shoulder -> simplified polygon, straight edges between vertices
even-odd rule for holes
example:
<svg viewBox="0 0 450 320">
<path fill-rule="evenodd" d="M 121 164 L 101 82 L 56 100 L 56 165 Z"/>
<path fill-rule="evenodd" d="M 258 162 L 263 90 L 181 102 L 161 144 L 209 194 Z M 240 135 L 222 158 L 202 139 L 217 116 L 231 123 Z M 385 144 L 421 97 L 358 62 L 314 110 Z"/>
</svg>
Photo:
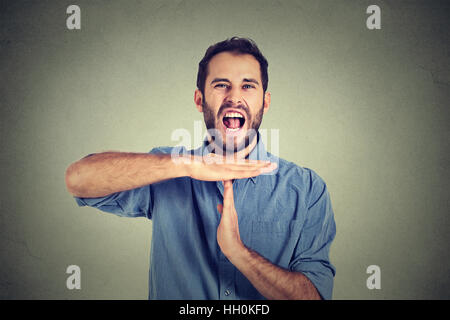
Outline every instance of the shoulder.
<svg viewBox="0 0 450 320">
<path fill-rule="evenodd" d="M 276 179 L 287 188 L 297 193 L 300 193 L 306 197 L 306 201 L 310 202 L 319 197 L 326 190 L 326 184 L 323 178 L 315 171 L 309 168 L 300 166 L 294 163 L 281 158 L 275 157 L 271 155 L 271 161 L 276 161 L 278 164 L 278 170 L 276 173 Z"/>
</svg>

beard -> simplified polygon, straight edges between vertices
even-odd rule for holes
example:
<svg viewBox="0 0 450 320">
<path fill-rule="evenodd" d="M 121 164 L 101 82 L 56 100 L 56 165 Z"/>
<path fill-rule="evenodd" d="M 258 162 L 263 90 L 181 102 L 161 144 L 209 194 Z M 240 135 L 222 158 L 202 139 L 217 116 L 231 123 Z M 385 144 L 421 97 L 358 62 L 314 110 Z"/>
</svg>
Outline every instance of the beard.
<svg viewBox="0 0 450 320">
<path fill-rule="evenodd" d="M 221 147 L 223 152 L 238 152 L 246 148 L 253 140 L 257 135 L 258 130 L 262 122 L 264 110 L 264 103 L 255 115 L 252 115 L 248 107 L 242 104 L 234 106 L 230 103 L 225 103 L 221 105 L 216 115 L 212 109 L 204 99 L 202 105 L 205 124 L 208 131 L 209 135 L 216 146 Z M 238 109 L 239 109 L 247 115 L 247 120 L 250 124 L 248 127 L 245 137 L 241 143 L 240 143 L 233 138 L 234 141 L 229 140 L 225 142 L 222 136 L 218 131 L 219 126 L 222 126 L 222 119 L 217 118 L 224 109 L 232 107 Z"/>
</svg>

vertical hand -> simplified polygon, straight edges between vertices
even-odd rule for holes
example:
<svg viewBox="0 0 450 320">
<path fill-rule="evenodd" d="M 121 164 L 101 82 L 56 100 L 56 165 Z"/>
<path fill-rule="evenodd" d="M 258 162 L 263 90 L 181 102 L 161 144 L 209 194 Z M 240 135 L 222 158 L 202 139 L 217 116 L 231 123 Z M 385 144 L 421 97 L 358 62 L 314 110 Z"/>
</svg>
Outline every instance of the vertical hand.
<svg viewBox="0 0 450 320">
<path fill-rule="evenodd" d="M 223 181 L 224 187 L 224 194 L 223 192 L 224 203 L 217 206 L 218 211 L 221 215 L 221 219 L 217 231 L 217 240 L 220 247 L 225 256 L 229 257 L 235 253 L 239 252 L 240 249 L 245 248 L 240 238 L 238 223 L 238 218 L 237 213 L 234 206 L 233 187 L 231 179 L 226 181 Z"/>
</svg>

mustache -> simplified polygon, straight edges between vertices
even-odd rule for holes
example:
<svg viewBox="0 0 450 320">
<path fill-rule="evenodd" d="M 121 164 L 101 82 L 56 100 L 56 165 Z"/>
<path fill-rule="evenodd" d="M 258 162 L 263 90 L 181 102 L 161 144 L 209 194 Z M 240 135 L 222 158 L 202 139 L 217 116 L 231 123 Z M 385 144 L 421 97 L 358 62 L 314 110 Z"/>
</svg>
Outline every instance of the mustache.
<svg viewBox="0 0 450 320">
<path fill-rule="evenodd" d="M 226 103 L 222 104 L 218 111 L 218 115 L 222 114 L 223 113 L 225 109 L 234 108 L 232 109 L 237 109 L 245 113 L 245 114 L 248 120 L 250 118 L 250 114 L 248 108 L 248 107 L 243 104 L 233 105 L 233 104 L 229 102 L 224 102 Z"/>
</svg>

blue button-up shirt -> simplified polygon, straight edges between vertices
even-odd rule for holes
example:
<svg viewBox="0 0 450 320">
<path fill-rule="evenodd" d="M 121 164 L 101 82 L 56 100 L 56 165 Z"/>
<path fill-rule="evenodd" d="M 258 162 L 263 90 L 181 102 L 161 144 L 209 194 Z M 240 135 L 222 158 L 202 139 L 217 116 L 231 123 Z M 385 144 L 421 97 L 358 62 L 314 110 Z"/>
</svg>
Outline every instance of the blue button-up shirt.
<svg viewBox="0 0 450 320">
<path fill-rule="evenodd" d="M 223 203 L 223 183 L 196 180 L 189 177 L 181 177 L 99 198 L 75 198 L 80 206 L 88 205 L 120 216 L 131 217 L 146 217 L 152 220 L 152 233 L 149 281 L 149 299 L 265 299 L 249 281 L 224 255 L 218 246 L 216 233 L 220 220 L 216 205 Z M 323 299 L 331 299 L 335 269 L 329 260 L 329 251 L 336 232 L 334 216 L 326 184 L 313 170 L 300 167 L 266 152 L 264 144 L 260 140 L 250 154 L 249 159 L 268 160 L 279 163 L 276 172 L 246 179 L 238 179 L 233 182 L 234 204 L 237 212 L 241 240 L 247 246 L 274 264 L 284 269 L 303 273 L 315 286 Z M 204 145 L 190 152 L 201 156 L 209 153 L 208 146 Z M 173 147 L 154 148 L 150 153 L 172 153 Z"/>
</svg>

